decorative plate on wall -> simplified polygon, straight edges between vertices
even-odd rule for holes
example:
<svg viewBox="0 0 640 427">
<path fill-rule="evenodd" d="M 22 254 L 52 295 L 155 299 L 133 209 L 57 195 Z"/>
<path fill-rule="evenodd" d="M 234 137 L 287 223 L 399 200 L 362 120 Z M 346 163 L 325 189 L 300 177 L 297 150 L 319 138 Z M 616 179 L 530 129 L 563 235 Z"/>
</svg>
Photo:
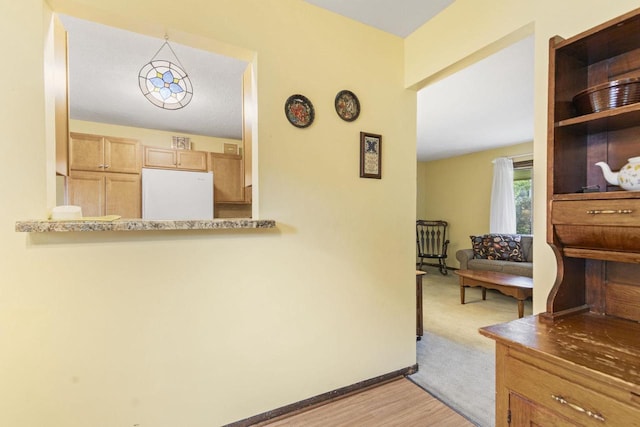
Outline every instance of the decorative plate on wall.
<svg viewBox="0 0 640 427">
<path fill-rule="evenodd" d="M 304 96 L 296 93 L 288 98 L 285 103 L 285 114 L 289 122 L 293 125 L 300 128 L 305 128 L 309 126 L 313 123 L 315 113 L 313 105 L 310 100 Z"/>
<path fill-rule="evenodd" d="M 335 100 L 335 108 L 337 113 L 343 120 L 351 122 L 357 119 L 360 113 L 360 106 L 359 101 L 355 94 L 348 90 L 342 90 L 336 95 Z"/>
</svg>

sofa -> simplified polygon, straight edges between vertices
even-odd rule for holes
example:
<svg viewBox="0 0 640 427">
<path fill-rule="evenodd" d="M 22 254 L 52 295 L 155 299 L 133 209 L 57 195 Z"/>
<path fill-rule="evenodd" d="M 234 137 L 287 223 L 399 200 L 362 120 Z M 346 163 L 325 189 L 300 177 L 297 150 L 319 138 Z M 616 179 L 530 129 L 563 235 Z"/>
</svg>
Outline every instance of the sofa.
<svg viewBox="0 0 640 427">
<path fill-rule="evenodd" d="M 493 271 L 522 276 L 533 277 L 533 255 L 532 251 L 533 235 L 506 234 L 487 234 L 478 236 L 470 236 L 472 248 L 457 250 L 456 257 L 460 264 L 460 269 Z"/>
</svg>

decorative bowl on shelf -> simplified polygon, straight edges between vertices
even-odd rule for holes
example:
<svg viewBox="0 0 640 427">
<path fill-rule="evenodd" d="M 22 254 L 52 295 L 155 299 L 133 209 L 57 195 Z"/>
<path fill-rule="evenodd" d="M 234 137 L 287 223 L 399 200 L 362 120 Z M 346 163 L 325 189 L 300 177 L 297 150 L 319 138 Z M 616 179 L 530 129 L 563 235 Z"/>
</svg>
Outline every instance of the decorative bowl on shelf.
<svg viewBox="0 0 640 427">
<path fill-rule="evenodd" d="M 573 97 L 573 103 L 579 114 L 588 114 L 606 110 L 640 102 L 640 77 L 616 80 L 596 85 L 580 92 Z"/>
</svg>

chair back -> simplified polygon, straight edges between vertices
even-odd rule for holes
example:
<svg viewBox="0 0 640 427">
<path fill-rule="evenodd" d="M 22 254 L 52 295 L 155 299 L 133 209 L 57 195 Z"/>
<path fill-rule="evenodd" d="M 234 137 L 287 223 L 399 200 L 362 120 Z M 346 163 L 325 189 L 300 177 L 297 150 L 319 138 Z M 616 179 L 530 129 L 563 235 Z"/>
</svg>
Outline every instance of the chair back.
<svg viewBox="0 0 640 427">
<path fill-rule="evenodd" d="M 446 221 L 440 220 L 416 220 L 416 236 L 418 255 L 420 257 L 434 257 L 432 258 L 442 257 L 446 258 L 447 247 L 449 242 L 446 237 L 448 224 Z"/>
</svg>

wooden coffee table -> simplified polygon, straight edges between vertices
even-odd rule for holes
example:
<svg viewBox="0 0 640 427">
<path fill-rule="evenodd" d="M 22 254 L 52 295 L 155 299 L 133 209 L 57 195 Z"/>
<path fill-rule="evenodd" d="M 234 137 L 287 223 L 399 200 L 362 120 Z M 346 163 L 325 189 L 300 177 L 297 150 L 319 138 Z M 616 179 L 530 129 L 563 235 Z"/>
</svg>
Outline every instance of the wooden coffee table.
<svg viewBox="0 0 640 427">
<path fill-rule="evenodd" d="M 524 301 L 528 298 L 532 297 L 533 283 L 531 277 L 520 276 L 490 271 L 468 270 L 459 270 L 455 273 L 459 275 L 461 304 L 465 304 L 465 287 L 482 287 L 482 300 L 486 300 L 486 289 L 493 289 L 498 291 L 505 295 L 518 299 L 518 315 L 521 319 L 524 314 Z"/>
</svg>

